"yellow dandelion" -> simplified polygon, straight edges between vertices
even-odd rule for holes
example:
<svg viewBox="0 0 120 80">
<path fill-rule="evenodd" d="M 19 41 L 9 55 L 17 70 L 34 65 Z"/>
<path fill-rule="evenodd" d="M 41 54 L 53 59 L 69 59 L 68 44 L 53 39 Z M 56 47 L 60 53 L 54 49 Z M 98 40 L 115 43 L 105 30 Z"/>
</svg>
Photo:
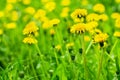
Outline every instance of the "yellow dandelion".
<svg viewBox="0 0 120 80">
<path fill-rule="evenodd" d="M 80 34 L 85 32 L 86 25 L 83 23 L 80 23 L 73 25 L 71 29 L 70 30 L 71 34 L 72 33 Z"/>
<path fill-rule="evenodd" d="M 55 48 L 58 52 L 59 51 L 61 50 L 61 45 L 56 45 Z"/>
<path fill-rule="evenodd" d="M 54 29 L 50 29 L 50 35 L 54 35 L 55 34 L 55 30 Z"/>
<path fill-rule="evenodd" d="M 120 32 L 119 31 L 115 31 L 114 34 L 115 37 L 120 37 Z"/>
<path fill-rule="evenodd" d="M 67 17 L 70 10 L 69 7 L 64 7 L 62 10 L 61 14 L 59 15 L 64 18 Z"/>
<path fill-rule="evenodd" d="M 112 13 L 111 17 L 114 19 L 118 19 L 116 18 L 120 17 L 120 14 L 116 12 L 114 13 Z"/>
<path fill-rule="evenodd" d="M 96 12 L 103 13 L 105 12 L 105 8 L 103 4 L 99 3 L 93 6 L 93 10 Z"/>
<path fill-rule="evenodd" d="M 22 3 L 25 5 L 29 5 L 31 2 L 31 0 L 22 0 Z"/>
<path fill-rule="evenodd" d="M 8 29 L 13 29 L 17 27 L 17 24 L 14 22 L 9 23 L 5 24 L 5 27 Z"/>
<path fill-rule="evenodd" d="M 60 22 L 60 20 L 56 18 L 55 18 L 51 20 L 50 19 L 50 24 L 53 26 L 55 26 L 59 24 Z"/>
<path fill-rule="evenodd" d="M 71 2 L 70 0 L 62 0 L 61 3 L 62 6 L 69 6 Z"/>
<path fill-rule="evenodd" d="M 18 1 L 16 0 L 7 0 L 7 3 L 16 3 Z"/>
<path fill-rule="evenodd" d="M 26 7 L 24 11 L 29 14 L 33 15 L 35 13 L 35 9 L 32 7 L 27 7 L 27 9 Z"/>
<path fill-rule="evenodd" d="M 89 31 L 90 31 L 98 26 L 98 22 L 96 21 L 93 21 L 86 23 L 86 30 Z"/>
<path fill-rule="evenodd" d="M 11 17 L 10 17 L 12 21 L 17 21 L 19 18 L 18 12 L 16 11 L 12 11 L 11 13 Z"/>
<path fill-rule="evenodd" d="M 48 1 L 45 5 L 45 9 L 50 12 L 52 12 L 56 7 L 56 3 L 53 1 L 49 2 Z"/>
<path fill-rule="evenodd" d="M 4 11 L 0 11 L 0 18 L 3 17 L 4 17 Z"/>
<path fill-rule="evenodd" d="M 3 29 L 0 29 L 0 35 L 4 34 L 3 33 Z"/>
<path fill-rule="evenodd" d="M 102 21 L 107 21 L 108 20 L 108 16 L 105 14 L 101 14 L 100 16 L 99 14 L 99 19 Z"/>
<path fill-rule="evenodd" d="M 118 29 L 119 27 L 120 29 L 120 18 L 118 18 L 117 20 L 116 18 L 115 25 Z"/>
<path fill-rule="evenodd" d="M 48 29 L 53 26 L 51 25 L 50 21 L 46 21 L 42 24 L 42 28 L 44 29 Z"/>
<path fill-rule="evenodd" d="M 93 39 L 93 40 L 95 43 L 104 42 L 107 40 L 108 36 L 106 33 L 99 33 L 101 34 L 96 34 Z"/>
<path fill-rule="evenodd" d="M 116 3 L 120 3 L 120 0 L 115 0 Z"/>
<path fill-rule="evenodd" d="M 75 22 L 83 22 L 84 21 L 84 17 L 88 16 L 87 15 L 87 10 L 85 9 L 76 9 L 76 11 L 75 9 L 73 13 L 72 11 L 71 17 L 74 21 Z"/>
<path fill-rule="evenodd" d="M 35 22 L 33 21 L 32 21 L 28 23 L 25 27 L 23 31 L 23 33 L 24 35 L 33 34 L 38 31 L 38 28 Z"/>
<path fill-rule="evenodd" d="M 13 9 L 13 5 L 9 3 L 10 4 L 7 4 L 5 8 L 6 12 L 8 12 L 12 10 Z"/>
<path fill-rule="evenodd" d="M 86 18 L 87 23 L 88 22 L 93 21 L 98 21 L 99 19 L 99 15 L 95 13 L 90 13 L 92 14 L 88 14 Z"/>
<path fill-rule="evenodd" d="M 34 14 L 34 18 L 37 19 L 42 18 L 46 16 L 46 11 L 42 9 L 41 9 L 37 10 L 38 11 Z"/>
<path fill-rule="evenodd" d="M 89 40 L 90 42 L 90 37 L 86 35 L 84 37 L 84 41 L 88 42 Z"/>
<path fill-rule="evenodd" d="M 36 44 L 37 42 L 38 41 L 34 38 L 30 36 L 27 37 L 26 36 L 23 40 L 23 43 L 28 44 Z"/>
<path fill-rule="evenodd" d="M 74 46 L 74 44 L 75 43 L 71 42 L 66 44 L 66 48 L 69 48 Z"/>
</svg>

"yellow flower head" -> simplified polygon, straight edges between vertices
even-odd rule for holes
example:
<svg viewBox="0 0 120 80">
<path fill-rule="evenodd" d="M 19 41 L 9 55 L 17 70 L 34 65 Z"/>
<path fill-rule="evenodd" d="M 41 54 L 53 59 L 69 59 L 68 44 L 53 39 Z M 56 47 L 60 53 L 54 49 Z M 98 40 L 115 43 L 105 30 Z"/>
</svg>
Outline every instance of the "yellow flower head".
<svg viewBox="0 0 120 80">
<path fill-rule="evenodd" d="M 116 3 L 120 3 L 120 0 L 115 0 Z"/>
<path fill-rule="evenodd" d="M 99 19 L 103 21 L 107 21 L 108 20 L 108 16 L 105 14 L 101 14 L 100 16 L 99 14 Z"/>
<path fill-rule="evenodd" d="M 88 0 L 82 0 L 82 5 L 84 6 L 88 5 L 89 1 L 88 3 Z"/>
<path fill-rule="evenodd" d="M 61 3 L 62 6 L 69 6 L 71 2 L 70 0 L 62 0 Z"/>
<path fill-rule="evenodd" d="M 86 42 L 90 41 L 90 37 L 86 35 L 85 37 L 84 35 L 84 39 Z"/>
<path fill-rule="evenodd" d="M 0 18 L 5 16 L 4 11 L 0 11 Z"/>
<path fill-rule="evenodd" d="M 10 17 L 12 21 L 17 21 L 19 18 L 18 12 L 16 11 L 12 11 L 11 13 L 11 17 Z"/>
<path fill-rule="evenodd" d="M 35 22 L 33 21 L 32 21 L 28 23 L 25 27 L 23 31 L 23 33 L 24 35 L 33 34 L 38 31 L 38 28 Z"/>
<path fill-rule="evenodd" d="M 0 29 L 0 35 L 4 34 L 3 33 L 3 29 Z"/>
<path fill-rule="evenodd" d="M 23 4 L 25 5 L 29 5 L 31 2 L 31 0 L 22 0 Z"/>
<path fill-rule="evenodd" d="M 88 31 L 91 33 L 89 34 L 94 35 L 102 33 L 103 32 L 99 29 L 93 29 Z"/>
<path fill-rule="evenodd" d="M 50 35 L 54 35 L 55 34 L 55 30 L 54 29 L 50 29 Z"/>
<path fill-rule="evenodd" d="M 55 26 L 59 24 L 60 22 L 60 20 L 56 18 L 55 18 L 51 20 L 50 19 L 50 24 L 53 26 Z"/>
<path fill-rule="evenodd" d="M 115 26 L 118 28 L 120 28 L 120 18 L 117 18 L 115 22 Z"/>
<path fill-rule="evenodd" d="M 14 22 L 10 22 L 12 23 L 8 23 L 4 26 L 8 29 L 13 29 L 17 27 L 16 23 Z"/>
<path fill-rule="evenodd" d="M 66 48 L 69 48 L 74 46 L 74 44 L 75 43 L 71 42 L 66 44 Z"/>
<path fill-rule="evenodd" d="M 93 6 L 93 10 L 96 12 L 103 13 L 105 12 L 105 8 L 103 4 L 99 3 Z"/>
<path fill-rule="evenodd" d="M 61 45 L 56 45 L 55 48 L 58 52 L 59 51 L 61 50 Z"/>
<path fill-rule="evenodd" d="M 72 11 L 71 17 L 74 21 L 75 22 L 83 22 L 84 21 L 84 17 L 88 16 L 87 15 L 87 10 L 85 9 L 76 9 L 73 13 Z"/>
<path fill-rule="evenodd" d="M 70 10 L 69 7 L 64 7 L 62 10 L 61 14 L 59 15 L 64 18 L 67 17 Z"/>
<path fill-rule="evenodd" d="M 27 7 L 27 9 L 26 7 L 24 11 L 29 14 L 33 15 L 35 13 L 35 9 L 32 7 Z"/>
<path fill-rule="evenodd" d="M 99 19 L 99 15 L 95 13 L 90 13 L 92 14 L 88 14 L 86 18 L 87 23 L 88 22 L 93 21 L 98 21 Z"/>
<path fill-rule="evenodd" d="M 5 10 L 8 12 L 12 10 L 13 9 L 13 5 L 9 3 L 9 4 L 6 5 Z"/>
<path fill-rule="evenodd" d="M 56 7 L 56 3 L 53 1 L 49 2 L 48 1 L 45 5 L 45 9 L 50 12 L 52 12 Z"/>
<path fill-rule="evenodd" d="M 114 32 L 114 36 L 116 37 L 120 37 L 120 32 L 119 31 L 115 31 L 117 32 Z"/>
<path fill-rule="evenodd" d="M 34 14 L 34 18 L 37 19 L 42 18 L 46 16 L 46 11 L 42 9 L 40 9 Z"/>
<path fill-rule="evenodd" d="M 49 20 L 47 21 L 46 21 L 42 24 L 42 28 L 45 29 L 49 29 L 51 26 L 52 28 L 52 26 Z"/>
<path fill-rule="evenodd" d="M 116 18 L 120 17 L 120 14 L 116 12 L 114 13 L 112 13 L 111 17 L 114 19 L 118 19 Z"/>
<path fill-rule="evenodd" d="M 94 42 L 96 43 L 105 42 L 107 40 L 108 36 L 106 33 L 99 33 L 101 34 L 96 34 L 93 39 Z"/>
<path fill-rule="evenodd" d="M 18 1 L 16 0 L 7 0 L 7 3 L 16 3 Z"/>
<path fill-rule="evenodd" d="M 98 26 L 98 22 L 94 21 L 93 21 L 86 23 L 86 30 L 89 31 L 90 31 Z"/>
<path fill-rule="evenodd" d="M 30 36 L 27 37 L 26 36 L 23 40 L 23 43 L 30 44 L 36 44 L 37 42 L 38 41 L 34 38 Z"/>
<path fill-rule="evenodd" d="M 73 25 L 71 29 L 70 30 L 71 33 L 75 33 L 80 34 L 85 32 L 86 25 L 83 23 L 80 23 Z"/>
</svg>

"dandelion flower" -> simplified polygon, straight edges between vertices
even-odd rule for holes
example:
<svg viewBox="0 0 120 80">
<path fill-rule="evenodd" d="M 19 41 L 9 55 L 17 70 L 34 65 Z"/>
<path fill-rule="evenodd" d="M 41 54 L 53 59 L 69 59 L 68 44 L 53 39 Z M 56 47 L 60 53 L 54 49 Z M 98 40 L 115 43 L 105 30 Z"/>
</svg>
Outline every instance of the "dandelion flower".
<svg viewBox="0 0 120 80">
<path fill-rule="evenodd" d="M 71 33 L 81 34 L 85 32 L 86 25 L 83 23 L 79 23 L 74 25 L 73 25 L 71 29 L 70 30 Z"/>
<path fill-rule="evenodd" d="M 114 36 L 116 37 L 120 37 L 120 32 L 119 31 L 115 31 L 117 32 L 114 32 Z"/>
<path fill-rule="evenodd" d="M 23 31 L 23 33 L 24 35 L 33 34 L 38 31 L 38 28 L 35 22 L 33 21 L 32 21 L 28 23 L 25 27 Z"/>
<path fill-rule="evenodd" d="M 88 16 L 87 15 L 87 10 L 85 9 L 76 9 L 74 10 L 76 11 L 72 12 L 71 17 L 74 21 L 75 22 L 83 22 L 84 21 L 84 17 Z"/>
<path fill-rule="evenodd" d="M 26 36 L 23 40 L 23 43 L 30 44 L 36 44 L 37 42 L 38 41 L 34 38 L 30 36 L 27 37 Z"/>
<path fill-rule="evenodd" d="M 103 13 L 105 12 L 105 8 L 103 4 L 99 3 L 93 6 L 93 10 L 96 12 Z"/>
</svg>

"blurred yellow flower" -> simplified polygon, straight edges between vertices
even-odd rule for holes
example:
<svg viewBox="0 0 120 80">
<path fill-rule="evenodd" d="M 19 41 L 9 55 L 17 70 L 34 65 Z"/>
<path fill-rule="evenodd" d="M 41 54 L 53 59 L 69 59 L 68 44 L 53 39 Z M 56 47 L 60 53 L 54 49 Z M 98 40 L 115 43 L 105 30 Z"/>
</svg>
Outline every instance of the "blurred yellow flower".
<svg viewBox="0 0 120 80">
<path fill-rule="evenodd" d="M 64 7 L 62 10 L 61 14 L 59 15 L 64 18 L 67 17 L 70 10 L 69 7 Z"/>
<path fill-rule="evenodd" d="M 48 29 L 53 26 L 51 25 L 50 21 L 46 21 L 42 24 L 42 28 L 44 29 Z"/>
<path fill-rule="evenodd" d="M 0 11 L 0 18 L 3 17 L 4 17 L 5 13 L 4 15 L 4 11 Z"/>
<path fill-rule="evenodd" d="M 53 1 L 49 1 L 51 2 L 47 2 L 44 7 L 45 7 L 45 8 L 47 11 L 52 12 L 56 7 L 56 3 Z"/>
<path fill-rule="evenodd" d="M 23 4 L 25 5 L 29 5 L 31 2 L 31 0 L 22 0 Z"/>
<path fill-rule="evenodd" d="M 120 13 L 116 12 L 114 13 L 112 13 L 111 17 L 114 19 L 118 19 L 116 18 L 120 17 Z"/>
<path fill-rule="evenodd" d="M 118 28 L 120 28 L 120 18 L 117 18 L 115 21 L 115 26 Z"/>
<path fill-rule="evenodd" d="M 87 10 L 85 9 L 76 9 L 72 12 L 71 17 L 74 21 L 75 22 L 83 22 L 84 21 L 84 17 L 88 16 L 87 15 Z"/>
<path fill-rule="evenodd" d="M 115 37 L 120 37 L 120 32 L 119 31 L 115 31 L 114 34 Z"/>
<path fill-rule="evenodd" d="M 105 12 L 105 8 L 103 4 L 99 3 L 93 6 L 93 10 L 96 12 L 103 13 Z"/>
<path fill-rule="evenodd" d="M 12 23 L 8 23 L 4 26 L 8 29 L 13 29 L 17 27 L 16 22 L 10 22 Z"/>
<path fill-rule="evenodd" d="M 29 14 L 33 15 L 35 13 L 35 9 L 32 7 L 27 7 L 27 9 L 26 7 L 24 11 Z"/>
<path fill-rule="evenodd" d="M 4 34 L 3 33 L 3 29 L 0 29 L 0 35 Z"/>
<path fill-rule="evenodd" d="M 5 10 L 7 11 L 5 12 L 8 12 L 12 10 L 13 9 L 13 5 L 9 3 L 10 4 L 6 4 Z"/>
<path fill-rule="evenodd" d="M 96 21 L 93 21 L 86 23 L 86 30 L 89 31 L 90 31 L 98 26 L 98 22 Z"/>
<path fill-rule="evenodd" d="M 53 26 L 57 26 L 60 22 L 60 20 L 56 18 L 55 18 L 51 20 L 50 19 L 50 24 Z"/>
<path fill-rule="evenodd" d="M 81 4 L 84 6 L 88 5 L 89 1 L 88 3 L 88 0 L 82 0 Z"/>
<path fill-rule="evenodd" d="M 42 9 L 40 9 L 38 10 L 37 11 L 34 15 L 34 18 L 37 19 L 41 18 L 46 16 L 46 11 Z"/>
<path fill-rule="evenodd" d="M 55 48 L 58 52 L 59 51 L 61 50 L 61 45 L 56 45 Z"/>
<path fill-rule="evenodd" d="M 85 32 L 86 26 L 84 23 L 80 23 L 73 25 L 70 30 L 71 33 L 81 34 Z"/>
<path fill-rule="evenodd" d="M 120 0 L 115 0 L 116 3 L 120 3 Z"/>
<path fill-rule="evenodd" d="M 61 3 L 62 6 L 69 6 L 71 2 L 71 0 L 62 0 Z"/>
<path fill-rule="evenodd" d="M 23 31 L 23 33 L 24 35 L 35 34 L 36 31 L 37 33 L 38 29 L 38 28 L 35 22 L 33 21 L 32 21 L 28 23 L 25 27 Z"/>
<path fill-rule="evenodd" d="M 101 14 L 100 16 L 99 14 L 99 19 L 103 21 L 107 21 L 108 20 L 108 16 L 105 14 Z"/>
<path fill-rule="evenodd" d="M 84 41 L 88 42 L 89 40 L 90 42 L 90 37 L 86 35 L 84 37 Z"/>
<path fill-rule="evenodd" d="M 74 46 L 74 44 L 75 43 L 71 42 L 66 44 L 66 48 L 69 48 Z"/>
<path fill-rule="evenodd" d="M 36 44 L 37 42 L 38 41 L 34 38 L 30 36 L 27 37 L 26 36 L 23 40 L 23 43 L 30 44 Z"/>
<path fill-rule="evenodd" d="M 93 39 L 93 40 L 95 43 L 104 42 L 107 40 L 108 36 L 106 33 L 99 33 L 101 34 L 96 34 Z"/>
<path fill-rule="evenodd" d="M 17 21 L 19 18 L 18 12 L 16 11 L 12 11 L 11 14 L 10 19 L 13 21 Z"/>
<path fill-rule="evenodd" d="M 7 3 L 16 3 L 18 1 L 16 0 L 7 0 Z"/>
<path fill-rule="evenodd" d="M 99 19 L 99 15 L 95 13 L 90 13 L 92 14 L 88 14 L 86 18 L 87 23 L 88 22 L 93 21 L 98 21 Z"/>
<path fill-rule="evenodd" d="M 54 35 L 55 34 L 55 30 L 54 29 L 50 29 L 50 35 Z"/>
</svg>

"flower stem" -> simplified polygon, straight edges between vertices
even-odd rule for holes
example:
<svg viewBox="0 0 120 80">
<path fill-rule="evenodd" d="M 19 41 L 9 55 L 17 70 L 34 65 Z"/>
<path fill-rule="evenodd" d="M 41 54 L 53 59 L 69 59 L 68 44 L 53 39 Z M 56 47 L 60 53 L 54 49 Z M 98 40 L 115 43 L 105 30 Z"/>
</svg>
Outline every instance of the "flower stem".
<svg viewBox="0 0 120 80">
<path fill-rule="evenodd" d="M 102 52 L 101 53 L 99 62 L 98 67 L 98 72 L 97 79 L 95 80 L 100 80 L 100 76 L 102 69 L 103 57 L 104 53 L 104 49 L 102 47 Z"/>
<path fill-rule="evenodd" d="M 84 74 L 85 80 L 88 80 L 88 76 L 87 65 L 86 57 L 85 52 L 86 54 L 85 49 L 85 45 L 84 38 L 84 34 L 81 34 L 81 38 L 82 50 L 82 54 L 83 62 L 84 70 Z"/>
<path fill-rule="evenodd" d="M 35 43 L 36 49 L 37 49 L 42 63 L 41 68 L 43 69 L 41 69 L 43 73 L 44 79 L 42 80 L 47 80 L 45 74 L 44 68 L 43 65 L 43 60 L 44 62 L 41 51 L 40 50 L 38 45 L 36 44 Z"/>
</svg>

